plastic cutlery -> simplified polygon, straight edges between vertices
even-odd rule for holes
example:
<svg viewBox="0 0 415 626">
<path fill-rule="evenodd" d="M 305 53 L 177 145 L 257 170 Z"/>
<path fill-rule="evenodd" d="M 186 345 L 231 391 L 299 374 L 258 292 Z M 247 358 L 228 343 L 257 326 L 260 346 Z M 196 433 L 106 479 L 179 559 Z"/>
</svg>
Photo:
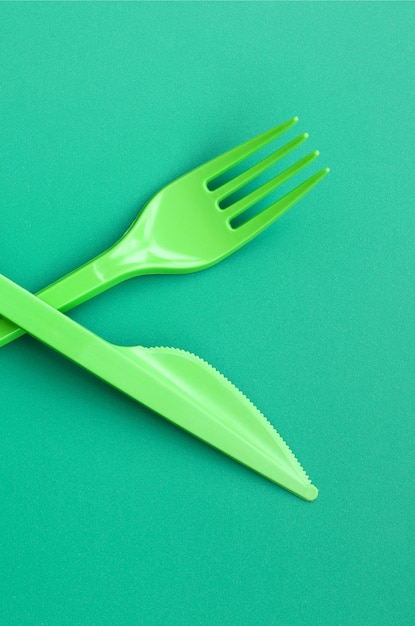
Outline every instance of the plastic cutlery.
<svg viewBox="0 0 415 626">
<path fill-rule="evenodd" d="M 209 188 L 211 182 L 264 147 L 293 126 L 299 119 L 294 118 L 272 129 L 200 166 L 169 184 L 155 195 L 146 205 L 126 234 L 111 248 L 99 256 L 38 293 L 38 297 L 60 310 L 66 311 L 125 279 L 144 274 L 159 273 L 185 273 L 204 269 L 222 260 L 257 236 L 316 185 L 329 172 L 328 167 L 313 175 L 240 226 L 234 226 L 233 220 L 256 204 L 312 162 L 318 154 L 317 150 L 302 158 L 267 182 L 238 200 L 228 204 L 234 193 L 268 170 L 274 164 L 300 145 L 308 137 L 305 133 L 290 141 L 256 164 L 215 189 Z M 0 318 L 0 347 L 21 336 L 25 332 L 12 323 Z M 226 208 L 220 208 L 224 201 L 228 201 Z"/>
<path fill-rule="evenodd" d="M 273 427 L 253 404 L 220 373 L 201 359 L 190 353 L 171 348 L 119 347 L 103 340 L 0 274 L 0 313 L 35 337 L 108 383 L 229 456 L 302 498 L 311 501 L 317 497 L 318 492 L 287 445 Z"/>
</svg>

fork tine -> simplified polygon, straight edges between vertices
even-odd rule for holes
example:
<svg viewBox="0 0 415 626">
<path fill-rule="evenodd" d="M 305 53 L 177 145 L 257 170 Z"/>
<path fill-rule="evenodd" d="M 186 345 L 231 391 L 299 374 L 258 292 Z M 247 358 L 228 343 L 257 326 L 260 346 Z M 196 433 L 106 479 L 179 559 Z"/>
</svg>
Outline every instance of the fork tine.
<svg viewBox="0 0 415 626">
<path fill-rule="evenodd" d="M 280 135 L 287 131 L 298 122 L 298 117 L 294 117 L 286 122 L 265 132 L 217 157 L 205 164 L 197 168 L 199 172 L 203 172 L 206 177 L 206 183 L 222 174 L 232 167 L 239 163 L 261 148 L 265 146 Z"/>
<path fill-rule="evenodd" d="M 314 151 L 301 159 L 273 178 L 269 181 L 225 209 L 224 208 L 224 213 L 231 219 L 245 211 L 273 191 L 279 186 L 285 182 L 308 165 L 319 155 L 319 151 Z"/>
<path fill-rule="evenodd" d="M 311 190 L 316 185 L 323 179 L 330 170 L 326 167 L 309 178 L 283 197 L 272 204 L 269 207 L 240 226 L 234 229 L 235 236 L 238 240 L 238 244 L 242 245 L 252 239 L 263 231 Z"/>
<path fill-rule="evenodd" d="M 255 178 L 264 172 L 275 163 L 304 142 L 309 137 L 308 133 L 304 133 L 289 142 L 255 165 L 218 188 L 213 192 L 219 202 L 232 193 L 236 191 Z"/>
</svg>

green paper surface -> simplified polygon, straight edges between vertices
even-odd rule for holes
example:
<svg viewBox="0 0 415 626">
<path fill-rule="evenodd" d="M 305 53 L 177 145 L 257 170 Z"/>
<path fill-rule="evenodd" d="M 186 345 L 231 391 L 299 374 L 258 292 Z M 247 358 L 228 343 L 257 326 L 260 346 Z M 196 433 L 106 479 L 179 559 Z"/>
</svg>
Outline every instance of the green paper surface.
<svg viewBox="0 0 415 626">
<path fill-rule="evenodd" d="M 202 356 L 240 387 L 282 434 L 320 491 L 312 505 L 301 501 L 152 414 L 27 336 L 0 350 L 0 408 L 0 623 L 5 626 L 140 625 L 186 626 L 411 625 L 415 622 L 414 472 L 415 416 L 415 221 L 414 200 L 415 4 L 402 2 L 362 3 L 185 2 L 65 3 L 0 3 L 0 89 L 1 202 L 0 272 L 34 292 L 104 250 L 120 236 L 154 192 L 182 173 L 294 115 L 301 117 L 294 134 L 306 131 L 311 135 L 298 157 L 316 148 L 322 153 L 310 173 L 328 165 L 332 173 L 263 235 L 219 265 L 193 275 L 143 277 L 126 282 L 70 313 L 72 317 L 113 343 L 178 346 Z"/>
</svg>

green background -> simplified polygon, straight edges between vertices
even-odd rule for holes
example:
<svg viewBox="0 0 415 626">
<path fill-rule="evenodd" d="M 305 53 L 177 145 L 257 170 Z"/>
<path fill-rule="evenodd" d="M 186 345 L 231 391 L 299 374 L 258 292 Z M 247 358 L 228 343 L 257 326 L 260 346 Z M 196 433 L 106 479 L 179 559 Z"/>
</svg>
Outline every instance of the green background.
<svg viewBox="0 0 415 626">
<path fill-rule="evenodd" d="M 98 254 L 119 237 L 148 198 L 170 180 L 223 151 L 297 114 L 301 118 L 295 132 L 311 133 L 304 151 L 318 148 L 322 154 L 310 171 L 330 165 L 331 175 L 265 234 L 218 266 L 197 274 L 138 278 L 124 283 L 73 312 L 72 317 L 114 343 L 179 346 L 201 355 L 228 376 L 259 406 L 288 442 L 320 490 L 319 500 L 310 505 L 254 474 L 132 402 L 28 337 L 0 350 L 1 504 L 0 624 L 7 626 L 122 625 L 414 625 L 414 472 L 415 222 L 414 199 L 414 3 L 154 3 L 1 3 L 0 12 L 1 272 L 34 291 Z"/>
</svg>

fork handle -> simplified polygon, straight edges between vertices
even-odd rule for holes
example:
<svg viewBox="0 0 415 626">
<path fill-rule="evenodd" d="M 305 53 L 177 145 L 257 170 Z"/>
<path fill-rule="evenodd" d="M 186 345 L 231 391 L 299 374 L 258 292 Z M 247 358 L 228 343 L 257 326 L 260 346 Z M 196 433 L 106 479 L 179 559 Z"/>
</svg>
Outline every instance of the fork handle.
<svg viewBox="0 0 415 626">
<path fill-rule="evenodd" d="M 107 251 L 43 289 L 36 294 L 39 298 L 55 308 L 64 312 L 69 310 L 86 301 L 118 283 L 122 280 L 122 275 L 117 270 L 110 252 L 112 251 Z M 25 334 L 25 331 L 6 319 L 0 317 L 0 348 Z M 134 276 L 140 272 L 135 271 Z M 141 273 L 145 273 L 145 267 Z"/>
</svg>

